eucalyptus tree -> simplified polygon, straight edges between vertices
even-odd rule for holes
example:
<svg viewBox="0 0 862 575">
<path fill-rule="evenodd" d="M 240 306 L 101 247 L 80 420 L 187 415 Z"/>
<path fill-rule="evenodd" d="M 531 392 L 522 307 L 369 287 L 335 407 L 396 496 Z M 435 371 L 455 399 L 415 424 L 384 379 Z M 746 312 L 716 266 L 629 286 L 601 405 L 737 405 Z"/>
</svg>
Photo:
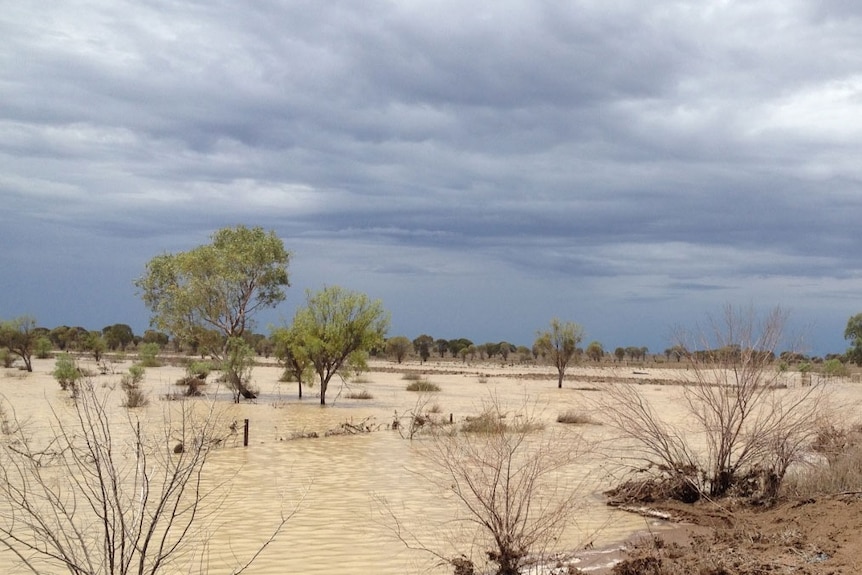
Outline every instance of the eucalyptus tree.
<svg viewBox="0 0 862 575">
<path fill-rule="evenodd" d="M 584 334 L 583 328 L 579 324 L 572 322 L 563 322 L 556 318 L 551 320 L 549 329 L 538 331 L 534 346 L 541 356 L 548 358 L 558 371 L 558 387 L 561 388 L 567 367 L 576 354 L 578 344 L 582 341 Z"/>
<path fill-rule="evenodd" d="M 219 359 L 229 359 L 232 339 L 241 338 L 254 324 L 254 315 L 262 310 L 275 307 L 286 298 L 284 288 L 290 286 L 287 269 L 291 255 L 276 234 L 258 227 L 240 226 L 219 229 L 211 237 L 212 242 L 182 253 L 157 255 L 147 263 L 145 275 L 135 281 L 145 303 L 152 312 L 151 323 L 155 328 L 167 332 L 182 341 L 197 340 L 202 332 L 213 329 L 222 335 L 217 344 L 206 338 L 207 352 Z M 228 362 L 226 377 L 234 392 L 236 402 L 241 397 L 252 398 L 256 396 Z"/>
</svg>

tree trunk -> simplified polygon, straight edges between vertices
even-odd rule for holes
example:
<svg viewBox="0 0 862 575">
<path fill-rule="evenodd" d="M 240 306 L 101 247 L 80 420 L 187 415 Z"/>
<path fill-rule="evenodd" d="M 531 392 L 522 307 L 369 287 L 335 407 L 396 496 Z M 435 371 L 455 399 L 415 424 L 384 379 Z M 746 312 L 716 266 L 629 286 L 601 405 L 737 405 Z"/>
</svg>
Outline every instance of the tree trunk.
<svg viewBox="0 0 862 575">
<path fill-rule="evenodd" d="M 564 372 L 562 371 L 559 372 L 558 381 L 558 388 L 562 388 L 563 381 L 564 377 Z"/>
</svg>

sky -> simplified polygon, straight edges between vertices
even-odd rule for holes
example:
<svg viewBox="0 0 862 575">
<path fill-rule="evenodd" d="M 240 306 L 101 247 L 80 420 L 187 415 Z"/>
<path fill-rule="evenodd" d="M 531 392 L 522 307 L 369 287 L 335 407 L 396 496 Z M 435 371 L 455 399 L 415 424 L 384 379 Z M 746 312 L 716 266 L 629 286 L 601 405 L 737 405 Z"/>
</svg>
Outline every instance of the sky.
<svg viewBox="0 0 862 575">
<path fill-rule="evenodd" d="M 215 229 L 242 224 L 276 231 L 292 254 L 287 300 L 258 319 L 258 332 L 289 321 L 308 291 L 334 284 L 379 298 L 392 317 L 390 334 L 530 344 L 553 317 L 583 325 L 586 343 L 597 339 L 607 349 L 640 345 L 659 353 L 673 344 L 672 334 L 732 305 L 767 310 L 780 305 L 789 315 L 788 330 L 806 353 L 843 352 L 845 322 L 862 308 L 862 3 L 851 0 L 559 0 L 329 0 L 135 0 L 6 1 L 0 17 L 0 319 L 32 314 L 40 326 L 79 325 L 92 329 L 125 322 L 142 334 L 150 317 L 133 284 L 151 257 L 208 243 Z"/>
</svg>

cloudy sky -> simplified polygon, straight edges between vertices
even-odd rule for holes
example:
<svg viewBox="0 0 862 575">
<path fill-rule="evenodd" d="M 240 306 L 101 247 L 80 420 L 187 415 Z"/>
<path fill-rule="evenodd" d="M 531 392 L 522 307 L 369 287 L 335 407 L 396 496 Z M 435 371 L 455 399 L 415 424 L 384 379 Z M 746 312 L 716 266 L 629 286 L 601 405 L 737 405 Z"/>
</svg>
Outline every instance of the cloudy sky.
<svg viewBox="0 0 862 575">
<path fill-rule="evenodd" d="M 843 330 L 849 316 L 862 311 L 862 4 L 851 0 L 568 0 L 365 0 L 236 2 L 232 0 L 10 0 L 0 16 L 0 319 L 31 313 L 41 326 L 82 325 L 94 330 L 119 321 L 142 333 L 149 317 L 132 284 L 151 256 L 205 244 L 216 228 L 243 223 L 275 230 L 293 253 L 289 299 L 258 326 L 289 320 L 307 290 L 335 284 L 380 298 L 393 315 L 391 333 L 528 344 L 553 316 L 577 322 L 606 347 L 637 345 L 663 352 L 675 327 L 699 321 L 726 305 L 783 306 L 812 354 L 844 351 Z"/>
</svg>

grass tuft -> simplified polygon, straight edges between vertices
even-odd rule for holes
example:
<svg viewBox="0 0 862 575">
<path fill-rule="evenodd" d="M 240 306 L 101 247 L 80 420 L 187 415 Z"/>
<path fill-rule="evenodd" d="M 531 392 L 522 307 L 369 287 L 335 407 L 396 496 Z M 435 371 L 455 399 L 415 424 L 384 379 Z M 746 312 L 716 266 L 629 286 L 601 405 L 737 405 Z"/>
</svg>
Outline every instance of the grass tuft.
<svg viewBox="0 0 862 575">
<path fill-rule="evenodd" d="M 416 392 L 437 392 L 442 389 L 436 384 L 425 379 L 418 379 L 413 381 L 407 385 L 406 390 Z"/>
<path fill-rule="evenodd" d="M 560 423 L 577 425 L 596 424 L 598 423 L 588 415 L 574 410 L 569 410 L 559 414 L 556 421 Z"/>
<path fill-rule="evenodd" d="M 350 392 L 346 395 L 346 399 L 368 400 L 373 399 L 373 395 L 366 390 L 360 390 L 362 391 Z"/>
</svg>

